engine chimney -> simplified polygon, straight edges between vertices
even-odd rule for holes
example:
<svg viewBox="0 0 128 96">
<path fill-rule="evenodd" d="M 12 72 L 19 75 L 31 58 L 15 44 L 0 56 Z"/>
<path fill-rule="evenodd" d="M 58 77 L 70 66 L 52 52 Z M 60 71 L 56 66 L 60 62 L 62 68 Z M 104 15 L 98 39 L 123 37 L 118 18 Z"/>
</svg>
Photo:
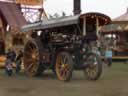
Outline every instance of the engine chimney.
<svg viewBox="0 0 128 96">
<path fill-rule="evenodd" d="M 81 13 L 81 0 L 74 0 L 74 11 L 73 9 L 74 15 L 76 15 Z"/>
</svg>

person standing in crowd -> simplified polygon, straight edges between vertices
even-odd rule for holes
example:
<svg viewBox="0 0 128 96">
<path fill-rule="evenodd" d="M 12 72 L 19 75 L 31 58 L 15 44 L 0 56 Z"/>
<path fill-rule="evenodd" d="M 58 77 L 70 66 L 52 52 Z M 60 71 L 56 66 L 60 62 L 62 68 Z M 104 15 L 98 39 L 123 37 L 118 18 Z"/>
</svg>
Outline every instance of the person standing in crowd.
<svg viewBox="0 0 128 96">
<path fill-rule="evenodd" d="M 99 56 L 101 56 L 101 54 L 98 48 L 97 47 L 93 47 L 92 50 L 92 52 L 98 55 Z"/>
<path fill-rule="evenodd" d="M 13 57 L 14 53 L 10 50 L 12 49 L 8 49 L 8 51 L 6 55 L 5 68 L 5 72 L 6 72 L 8 76 L 12 76 L 13 72 L 13 63 L 12 58 L 15 58 Z"/>
<path fill-rule="evenodd" d="M 5 70 L 8 76 L 12 76 L 13 72 L 13 66 L 10 58 L 7 58 L 6 62 L 5 63 Z"/>
<path fill-rule="evenodd" d="M 10 55 L 11 55 L 10 59 L 11 57 L 12 62 L 14 62 L 16 57 L 16 54 L 14 50 L 11 50 Z"/>
<path fill-rule="evenodd" d="M 19 74 L 20 69 L 21 71 L 21 66 L 22 62 L 23 52 L 21 50 L 17 53 L 19 54 L 17 55 L 15 63 L 16 63 L 16 71 L 15 69 L 16 74 Z"/>
<path fill-rule="evenodd" d="M 105 55 L 106 61 L 109 67 L 112 65 L 112 52 L 111 48 L 107 48 L 105 52 Z"/>
</svg>

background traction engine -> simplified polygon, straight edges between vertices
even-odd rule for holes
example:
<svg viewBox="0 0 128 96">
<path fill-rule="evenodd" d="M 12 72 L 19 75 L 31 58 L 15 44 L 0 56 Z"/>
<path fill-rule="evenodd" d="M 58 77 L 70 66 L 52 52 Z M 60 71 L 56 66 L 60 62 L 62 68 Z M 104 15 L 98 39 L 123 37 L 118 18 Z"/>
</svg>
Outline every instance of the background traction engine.
<svg viewBox="0 0 128 96">
<path fill-rule="evenodd" d="M 30 32 L 31 34 L 29 38 L 28 37 L 24 48 L 24 61 L 25 73 L 29 76 L 37 76 L 41 75 L 44 70 L 48 69 L 52 69 L 55 74 L 56 74 L 58 79 L 64 81 L 69 81 L 72 75 L 73 70 L 83 70 L 84 72 L 90 80 L 97 80 L 100 76 L 102 72 L 102 66 L 100 57 L 95 53 L 92 50 L 92 46 L 95 41 L 99 39 L 97 38 L 98 34 L 98 27 L 107 24 L 111 21 L 109 17 L 103 14 L 99 13 L 87 13 L 85 14 L 73 16 L 69 16 L 62 18 L 53 19 L 53 20 L 44 21 L 32 24 L 27 25 L 22 28 L 22 31 L 27 33 Z"/>
</svg>

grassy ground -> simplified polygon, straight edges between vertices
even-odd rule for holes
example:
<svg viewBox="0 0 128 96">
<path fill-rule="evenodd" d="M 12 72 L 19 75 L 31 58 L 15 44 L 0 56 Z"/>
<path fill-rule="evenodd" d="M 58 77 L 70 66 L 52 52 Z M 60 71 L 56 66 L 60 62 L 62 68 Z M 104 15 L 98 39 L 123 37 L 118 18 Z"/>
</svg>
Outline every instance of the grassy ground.
<svg viewBox="0 0 128 96">
<path fill-rule="evenodd" d="M 51 72 L 46 72 L 44 76 L 40 78 L 27 78 L 23 73 L 19 76 L 14 76 L 10 78 L 6 76 L 5 75 L 3 70 L 1 68 L 0 75 L 0 96 L 128 96 L 128 62 L 127 64 L 125 63 L 115 62 L 117 63 L 113 63 L 113 66 L 109 68 L 105 65 L 103 67 L 103 73 L 100 79 L 96 81 L 88 81 L 85 77 L 82 71 L 76 71 L 73 73 L 73 77 L 71 81 L 67 83 L 59 81 L 55 78 Z"/>
</svg>

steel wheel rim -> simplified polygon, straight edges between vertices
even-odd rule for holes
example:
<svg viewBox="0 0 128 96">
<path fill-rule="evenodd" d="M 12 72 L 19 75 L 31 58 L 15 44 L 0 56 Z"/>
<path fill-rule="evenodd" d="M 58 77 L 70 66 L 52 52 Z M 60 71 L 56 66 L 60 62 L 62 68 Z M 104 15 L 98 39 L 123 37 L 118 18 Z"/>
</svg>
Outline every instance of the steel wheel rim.
<svg viewBox="0 0 128 96">
<path fill-rule="evenodd" d="M 86 69 L 86 72 L 89 77 L 89 78 L 94 79 L 96 76 L 98 72 L 98 61 L 96 56 L 94 55 L 90 55 L 92 56 L 89 56 L 87 61 L 89 65 Z M 90 62 L 90 58 L 92 60 L 93 57 L 93 61 Z"/>
<path fill-rule="evenodd" d="M 36 44 L 32 42 L 28 42 L 25 47 L 24 54 L 24 65 L 26 74 L 31 77 L 32 76 L 36 75 L 37 69 L 38 71 L 39 59 L 39 53 L 38 48 Z"/>
<path fill-rule="evenodd" d="M 56 68 L 56 72 L 59 79 L 64 81 L 65 80 L 67 79 L 70 73 L 71 69 L 71 67 L 69 63 L 68 65 L 69 60 L 67 56 L 64 56 L 64 54 L 59 54 L 57 57 Z"/>
</svg>

